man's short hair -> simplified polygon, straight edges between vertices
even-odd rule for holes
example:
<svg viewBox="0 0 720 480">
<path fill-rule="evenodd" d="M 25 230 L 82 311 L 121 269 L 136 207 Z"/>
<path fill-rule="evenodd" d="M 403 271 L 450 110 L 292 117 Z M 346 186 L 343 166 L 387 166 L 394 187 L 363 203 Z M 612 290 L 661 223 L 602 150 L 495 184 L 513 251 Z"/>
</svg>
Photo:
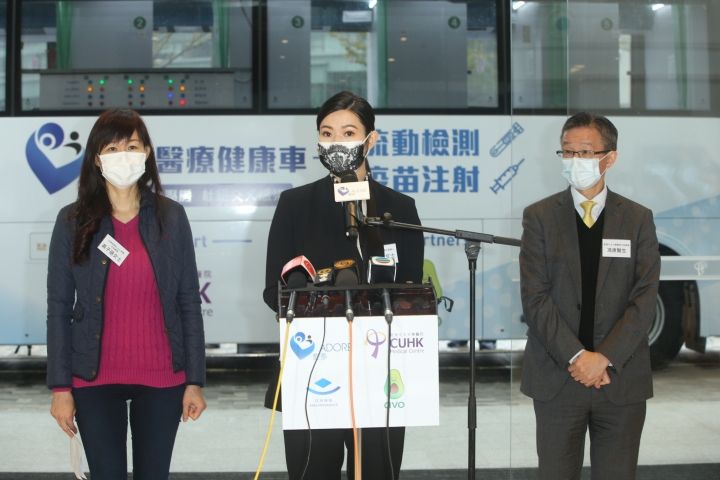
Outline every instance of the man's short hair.
<svg viewBox="0 0 720 480">
<path fill-rule="evenodd" d="M 618 132 L 615 126 L 605 117 L 599 114 L 584 111 L 575 114 L 568 119 L 563 126 L 560 139 L 562 140 L 565 133 L 570 130 L 576 128 L 590 127 L 594 128 L 600 133 L 604 149 L 609 150 L 617 150 L 617 146 Z"/>
</svg>

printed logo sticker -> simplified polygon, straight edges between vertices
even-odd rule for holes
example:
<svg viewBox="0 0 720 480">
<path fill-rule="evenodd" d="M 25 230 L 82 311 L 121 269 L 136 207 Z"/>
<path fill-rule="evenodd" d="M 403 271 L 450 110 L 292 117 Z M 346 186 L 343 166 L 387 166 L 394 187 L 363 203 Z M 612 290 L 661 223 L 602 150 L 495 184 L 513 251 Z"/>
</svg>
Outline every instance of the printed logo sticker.
<svg viewBox="0 0 720 480">
<path fill-rule="evenodd" d="M 382 332 L 378 332 L 374 329 L 369 329 L 366 334 L 365 345 L 375 346 L 373 353 L 371 355 L 372 357 L 377 359 L 377 357 L 379 350 L 379 346 L 386 342 L 386 335 Z"/>
<path fill-rule="evenodd" d="M 310 336 L 308 334 L 307 339 L 303 332 L 298 332 L 292 337 L 290 341 L 290 345 L 292 350 L 300 360 L 301 360 L 307 357 L 314 351 L 315 345 Z"/>
<path fill-rule="evenodd" d="M 393 368 L 390 372 L 390 378 L 386 381 L 385 386 L 385 391 L 386 397 L 388 394 L 388 388 L 389 390 L 389 395 L 391 399 L 397 399 L 401 397 L 404 393 L 404 385 L 399 371 Z"/>
<path fill-rule="evenodd" d="M 77 142 L 79 136 L 77 132 L 70 133 L 69 138 L 71 142 L 64 144 L 65 134 L 61 126 L 55 123 L 46 123 L 30 136 L 26 145 L 26 158 L 31 169 L 49 194 L 53 194 L 73 182 L 79 175 L 84 153 L 81 144 Z M 57 168 L 54 163 L 64 163 L 65 164 Z M 73 160 L 66 162 L 68 156 Z M 70 153 L 65 147 L 72 150 Z M 59 146 L 64 148 L 58 150 Z"/>
<path fill-rule="evenodd" d="M 316 390 L 309 387 L 307 388 L 309 392 L 318 395 L 329 395 L 340 390 L 340 385 L 332 389 L 329 389 L 332 384 L 332 382 L 322 377 L 321 379 L 314 383 L 322 390 L 320 391 Z"/>
</svg>

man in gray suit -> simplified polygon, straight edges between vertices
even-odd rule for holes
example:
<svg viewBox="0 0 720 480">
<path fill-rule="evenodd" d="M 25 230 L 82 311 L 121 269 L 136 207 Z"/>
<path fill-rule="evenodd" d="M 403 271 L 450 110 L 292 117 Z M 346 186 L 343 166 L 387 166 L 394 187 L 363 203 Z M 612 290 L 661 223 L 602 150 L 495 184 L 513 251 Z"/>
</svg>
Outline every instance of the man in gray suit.
<svg viewBox="0 0 720 480">
<path fill-rule="evenodd" d="M 521 391 L 534 399 L 540 477 L 544 480 L 580 479 L 586 432 L 589 427 L 592 480 L 635 479 L 641 433 L 646 413 L 646 400 L 653 395 L 648 338 L 648 331 L 654 319 L 660 271 L 660 259 L 652 211 L 607 189 L 603 175 L 617 160 L 617 129 L 603 116 L 582 112 L 566 120 L 561 136 L 562 173 L 570 184 L 569 188 L 527 207 L 523 215 L 523 231 L 520 257 L 522 306 L 529 329 L 522 374 Z"/>
</svg>

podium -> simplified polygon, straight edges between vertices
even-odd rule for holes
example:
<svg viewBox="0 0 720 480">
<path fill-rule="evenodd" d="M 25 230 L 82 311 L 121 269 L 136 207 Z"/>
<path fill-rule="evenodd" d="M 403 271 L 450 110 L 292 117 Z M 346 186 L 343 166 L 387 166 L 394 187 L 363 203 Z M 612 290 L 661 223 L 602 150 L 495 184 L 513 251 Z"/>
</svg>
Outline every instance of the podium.
<svg viewBox="0 0 720 480">
<path fill-rule="evenodd" d="M 352 428 L 349 363 L 352 351 L 352 381 L 355 419 L 357 428 L 385 427 L 388 407 L 390 426 L 431 426 L 439 424 L 438 331 L 437 300 L 432 286 L 411 284 L 379 284 L 352 286 L 353 321 L 348 323 L 345 313 L 345 291 L 335 287 L 279 290 L 281 350 L 288 324 L 284 321 L 291 292 L 297 292 L 298 298 L 294 321 L 289 325 L 290 333 L 282 380 L 283 429 L 336 429 Z M 379 291 L 388 287 L 394 316 L 391 328 L 386 321 Z M 390 348 L 390 379 L 388 383 L 388 344 Z M 326 307 L 320 301 L 327 294 Z M 315 300 L 314 304 L 308 308 L 308 300 Z"/>
</svg>

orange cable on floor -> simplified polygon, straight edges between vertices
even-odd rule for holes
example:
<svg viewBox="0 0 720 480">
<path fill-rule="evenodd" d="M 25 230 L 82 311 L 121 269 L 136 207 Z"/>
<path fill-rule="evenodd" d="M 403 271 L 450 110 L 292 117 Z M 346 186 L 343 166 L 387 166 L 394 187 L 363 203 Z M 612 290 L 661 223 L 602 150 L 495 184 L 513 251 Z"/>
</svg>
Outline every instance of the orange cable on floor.
<svg viewBox="0 0 720 480">
<path fill-rule="evenodd" d="M 358 439 L 354 408 L 353 379 L 353 364 L 352 360 L 353 356 L 352 339 L 352 333 L 353 321 L 348 321 L 349 329 L 349 379 L 350 401 L 351 416 L 354 442 L 354 452 L 355 480 L 361 480 L 360 473 L 360 464 Z"/>
<path fill-rule="evenodd" d="M 275 416 L 277 403 L 279 395 L 282 378 L 282 375 L 285 364 L 285 358 L 287 351 L 290 327 L 290 322 L 287 322 L 283 349 L 282 352 L 280 371 L 273 403 L 271 417 L 267 435 L 258 468 L 255 475 L 254 480 L 257 480 L 260 474 L 269 443 L 270 439 Z"/>
</svg>

